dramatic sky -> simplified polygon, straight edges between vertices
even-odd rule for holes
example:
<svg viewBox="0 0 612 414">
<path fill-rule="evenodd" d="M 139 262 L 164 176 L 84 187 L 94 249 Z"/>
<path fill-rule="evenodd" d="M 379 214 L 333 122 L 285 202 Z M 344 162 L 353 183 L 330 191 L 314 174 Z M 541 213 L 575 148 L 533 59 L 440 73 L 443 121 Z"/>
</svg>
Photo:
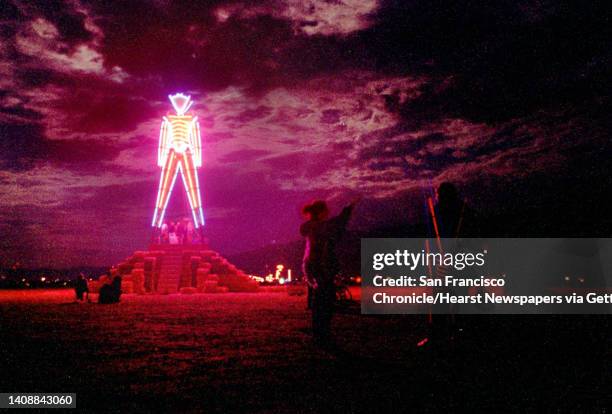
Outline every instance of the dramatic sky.
<svg viewBox="0 0 612 414">
<path fill-rule="evenodd" d="M 204 141 L 204 165 L 200 172 L 208 235 L 214 248 L 228 254 L 296 239 L 300 205 L 315 197 L 327 197 L 334 209 L 358 194 L 365 198 L 356 213 L 356 226 L 380 226 L 414 216 L 415 194 L 443 180 L 455 181 L 475 207 L 512 209 L 524 203 L 534 204 L 545 187 L 562 193 L 565 180 L 575 176 L 574 187 L 587 182 L 608 182 L 609 142 L 610 12 L 589 2 L 509 1 L 462 2 L 355 0 L 165 1 L 0 1 L 0 266 L 16 260 L 27 266 L 108 265 L 146 246 L 159 172 L 155 162 L 160 118 L 171 109 L 167 95 L 180 90 L 193 95 Z M 177 191 L 171 209 L 179 210 L 186 202 Z"/>
</svg>

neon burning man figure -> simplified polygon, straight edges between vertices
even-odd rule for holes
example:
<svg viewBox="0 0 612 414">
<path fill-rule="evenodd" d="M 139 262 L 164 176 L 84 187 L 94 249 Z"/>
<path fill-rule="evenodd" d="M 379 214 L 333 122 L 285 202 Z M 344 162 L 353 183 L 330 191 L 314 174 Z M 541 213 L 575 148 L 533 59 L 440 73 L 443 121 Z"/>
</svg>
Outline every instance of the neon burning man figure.
<svg viewBox="0 0 612 414">
<path fill-rule="evenodd" d="M 198 182 L 197 167 L 201 167 L 201 139 L 197 117 L 186 113 L 192 105 L 191 97 L 183 94 L 168 95 L 171 102 L 177 114 L 163 117 L 160 133 L 158 156 L 158 166 L 162 168 L 157 199 L 153 219 L 152 226 L 158 228 L 162 226 L 166 208 L 178 174 L 181 173 L 182 179 L 190 204 L 195 227 L 199 228 L 204 225 L 204 220 Z"/>
</svg>

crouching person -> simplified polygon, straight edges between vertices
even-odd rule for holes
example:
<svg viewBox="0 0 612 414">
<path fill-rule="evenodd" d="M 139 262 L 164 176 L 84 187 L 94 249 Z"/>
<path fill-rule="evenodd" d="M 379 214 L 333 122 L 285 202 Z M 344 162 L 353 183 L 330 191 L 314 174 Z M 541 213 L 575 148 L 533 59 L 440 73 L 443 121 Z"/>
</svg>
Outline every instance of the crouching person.
<svg viewBox="0 0 612 414">
<path fill-rule="evenodd" d="M 122 291 L 121 290 L 121 284 L 122 280 L 120 276 L 115 276 L 110 284 L 106 284 L 100 288 L 99 295 L 98 303 L 102 304 L 106 304 L 119 303 Z"/>
</svg>

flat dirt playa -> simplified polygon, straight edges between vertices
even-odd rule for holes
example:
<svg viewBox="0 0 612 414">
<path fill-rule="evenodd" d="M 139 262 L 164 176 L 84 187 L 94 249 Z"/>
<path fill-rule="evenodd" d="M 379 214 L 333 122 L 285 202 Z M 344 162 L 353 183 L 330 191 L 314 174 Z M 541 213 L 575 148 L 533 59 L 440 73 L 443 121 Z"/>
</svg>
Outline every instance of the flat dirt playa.
<svg viewBox="0 0 612 414">
<path fill-rule="evenodd" d="M 463 405 L 486 408 L 498 402 L 523 407 L 583 407 L 584 400 L 597 407 L 607 406 L 610 364 L 609 317 L 471 319 L 461 343 L 450 351 L 437 352 L 414 346 L 426 333 L 426 320 L 419 316 L 389 316 L 371 317 L 359 315 L 359 308 L 349 309 L 337 316 L 334 323 L 340 351 L 326 352 L 313 346 L 308 333 L 309 322 L 304 297 L 291 297 L 283 293 L 145 296 L 125 295 L 118 305 L 74 304 L 72 290 L 42 290 L 34 291 L 0 291 L 0 391 L 5 392 L 77 392 L 77 408 L 91 411 L 268 412 L 364 412 L 377 408 L 399 412 L 411 408 L 458 407 Z"/>
</svg>

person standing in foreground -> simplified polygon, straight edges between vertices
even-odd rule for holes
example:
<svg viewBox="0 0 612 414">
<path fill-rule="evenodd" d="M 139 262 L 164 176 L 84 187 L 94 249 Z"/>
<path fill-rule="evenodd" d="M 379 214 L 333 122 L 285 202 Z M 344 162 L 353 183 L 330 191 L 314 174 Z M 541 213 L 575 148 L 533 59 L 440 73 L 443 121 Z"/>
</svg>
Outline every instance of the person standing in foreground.
<svg viewBox="0 0 612 414">
<path fill-rule="evenodd" d="M 448 244 L 450 240 L 456 240 L 466 237 L 479 237 L 479 222 L 475 211 L 461 198 L 458 190 L 455 185 L 449 182 L 444 182 L 439 185 L 436 195 L 437 200 L 431 219 L 437 223 L 435 233 L 430 236 L 446 239 Z M 438 313 L 431 314 L 430 336 L 436 346 L 443 348 L 453 344 L 459 332 L 463 330 L 457 316 L 459 304 L 437 306 Z M 452 273 L 446 266 L 439 266 L 436 270 L 436 276 L 442 278 Z M 444 287 L 446 288 L 435 288 L 435 292 L 458 294 L 455 288 Z M 457 247 L 451 245 L 443 246 L 440 240 L 441 254 Z M 462 318 L 464 324 L 468 319 Z"/>
<path fill-rule="evenodd" d="M 312 328 L 315 341 L 323 345 L 330 344 L 330 329 L 335 297 L 335 288 L 334 279 L 340 269 L 335 249 L 338 241 L 344 232 L 356 202 L 352 203 L 343 209 L 338 216 L 328 219 L 329 210 L 325 201 L 318 200 L 303 207 L 302 212 L 308 220 L 300 226 L 300 234 L 307 239 L 303 261 L 303 271 L 309 284 L 313 291 L 312 316 Z"/>
<path fill-rule="evenodd" d="M 85 300 L 84 297 L 85 292 L 87 295 L 87 300 L 89 303 L 89 291 L 87 281 L 83 273 L 80 273 L 76 280 L 75 287 L 76 297 L 77 301 L 81 301 Z"/>
</svg>

